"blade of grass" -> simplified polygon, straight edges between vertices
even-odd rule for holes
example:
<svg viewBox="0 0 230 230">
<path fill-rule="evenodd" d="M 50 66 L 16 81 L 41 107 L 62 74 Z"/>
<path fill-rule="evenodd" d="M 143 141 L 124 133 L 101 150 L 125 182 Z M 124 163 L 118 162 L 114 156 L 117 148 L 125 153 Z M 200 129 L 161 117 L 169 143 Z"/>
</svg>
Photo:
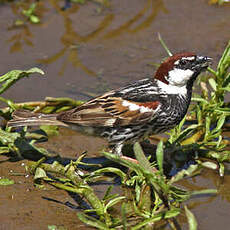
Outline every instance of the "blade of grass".
<svg viewBox="0 0 230 230">
<path fill-rule="evenodd" d="M 25 71 L 17 70 L 13 70 L 9 72 L 2 76 L 0 76 L 0 83 L 2 83 L 2 86 L 0 88 L 0 94 L 7 90 L 7 89 L 17 81 L 22 78 L 27 77 L 31 74 L 36 73 L 40 73 L 38 74 L 44 75 L 44 72 L 40 69 L 35 67 Z"/>
<path fill-rule="evenodd" d="M 146 158 L 141 146 L 138 142 L 136 142 L 133 147 L 136 159 L 137 159 L 140 165 L 140 166 L 144 168 L 150 172 L 157 172 L 158 170 L 152 167 L 150 163 L 147 158 Z"/>
<path fill-rule="evenodd" d="M 165 43 L 161 37 L 160 33 L 158 33 L 158 38 L 162 46 L 166 51 L 169 56 L 172 56 L 173 55 Z"/>
<path fill-rule="evenodd" d="M 186 216 L 188 221 L 189 229 L 190 230 L 197 230 L 197 222 L 195 217 L 193 213 L 188 209 L 186 205 L 184 207 Z"/>
<path fill-rule="evenodd" d="M 163 146 L 163 142 L 162 140 L 158 143 L 156 152 L 157 162 L 158 166 L 161 174 L 163 175 L 163 163 L 164 155 Z"/>
<path fill-rule="evenodd" d="M 143 229 L 144 226 L 152 224 L 156 222 L 157 221 L 164 219 L 166 219 L 170 218 L 175 217 L 180 214 L 180 209 L 175 209 L 171 210 L 157 214 L 154 217 L 150 218 L 147 219 L 139 223 L 130 229 L 133 230 Z"/>
<path fill-rule="evenodd" d="M 84 223 L 91 226 L 101 230 L 111 230 L 111 228 L 107 227 L 106 224 L 105 224 L 102 222 L 98 220 L 97 219 L 83 213 L 77 213 L 78 218 Z"/>
</svg>

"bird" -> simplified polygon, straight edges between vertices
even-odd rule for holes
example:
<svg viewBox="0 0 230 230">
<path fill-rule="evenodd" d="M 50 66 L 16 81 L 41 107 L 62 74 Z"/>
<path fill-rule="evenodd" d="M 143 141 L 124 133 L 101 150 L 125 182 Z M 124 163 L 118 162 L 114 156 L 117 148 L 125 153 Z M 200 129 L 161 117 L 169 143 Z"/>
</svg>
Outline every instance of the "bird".
<svg viewBox="0 0 230 230">
<path fill-rule="evenodd" d="M 108 140 L 111 151 L 121 157 L 123 156 L 122 151 L 123 146 L 127 143 L 133 143 L 144 139 L 151 135 L 162 133 L 173 128 L 180 123 L 186 114 L 191 101 L 193 83 L 201 72 L 206 70 L 210 65 L 213 59 L 206 56 L 201 56 L 191 52 L 180 52 L 166 58 L 159 66 L 154 76 L 136 81 L 114 90 L 107 92 L 102 95 L 90 100 L 79 106 L 63 112 L 54 114 L 48 114 L 36 113 L 24 110 L 17 110 L 13 112 L 12 117 L 13 119 L 8 122 L 8 126 L 12 127 L 44 125 L 52 125 L 65 126 L 83 132 L 84 134 L 103 137 Z"/>
</svg>

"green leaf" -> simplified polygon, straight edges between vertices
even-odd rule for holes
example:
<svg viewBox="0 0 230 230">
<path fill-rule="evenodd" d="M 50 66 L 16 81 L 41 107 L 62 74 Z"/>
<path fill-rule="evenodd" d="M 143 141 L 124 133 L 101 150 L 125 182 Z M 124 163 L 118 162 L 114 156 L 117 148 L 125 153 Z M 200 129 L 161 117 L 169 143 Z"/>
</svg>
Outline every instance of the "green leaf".
<svg viewBox="0 0 230 230">
<path fill-rule="evenodd" d="M 104 210 L 105 210 L 106 213 L 108 211 L 106 210 L 122 200 L 126 199 L 126 197 L 125 196 L 122 196 L 115 198 L 109 201 L 106 205 Z"/>
<path fill-rule="evenodd" d="M 208 67 L 207 70 L 215 76 L 217 77 L 217 72 L 210 67 Z"/>
<path fill-rule="evenodd" d="M 135 191 L 136 201 L 139 202 L 140 201 L 141 193 L 141 188 L 139 184 L 140 183 L 136 183 L 135 187 Z"/>
<path fill-rule="evenodd" d="M 227 145 L 223 144 L 222 143 L 223 138 L 222 135 L 219 135 L 217 143 L 217 147 L 216 145 L 217 149 L 218 147 L 223 146 L 223 148 Z M 221 144 L 222 144 L 223 145 L 221 145 Z"/>
<path fill-rule="evenodd" d="M 170 189 L 170 193 L 173 200 L 174 199 L 178 201 L 176 202 L 183 202 L 189 199 L 190 199 L 191 195 L 191 192 L 185 190 L 171 185 Z"/>
<path fill-rule="evenodd" d="M 189 230 L 196 230 L 197 228 L 197 223 L 196 219 L 194 215 L 187 207 L 188 206 L 184 206 L 185 212 L 188 222 L 189 226 Z"/>
<path fill-rule="evenodd" d="M 205 121 L 205 135 L 204 139 L 206 140 L 206 139 L 210 133 L 211 118 L 208 116 L 206 116 Z"/>
<path fill-rule="evenodd" d="M 117 175 L 121 178 L 122 182 L 124 182 L 124 181 L 127 177 L 127 176 L 124 172 L 117 168 L 109 167 L 105 167 L 107 168 L 102 168 L 95 171 L 90 174 L 90 177 L 94 177 L 94 176 L 103 174 L 104 173 L 113 173 Z"/>
<path fill-rule="evenodd" d="M 15 132 L 11 133 L 8 132 L 3 130 L 0 127 L 0 143 L 3 143 L 1 144 L 7 146 L 8 144 L 8 147 L 12 147 L 17 139 L 20 138 L 20 134 Z"/>
<path fill-rule="evenodd" d="M 42 168 L 38 167 L 37 166 L 35 173 L 34 180 L 38 179 L 42 179 L 47 177 L 46 173 Z"/>
<path fill-rule="evenodd" d="M 136 142 L 133 147 L 136 158 L 138 161 L 140 165 L 141 166 L 150 172 L 152 172 L 152 168 L 150 163 L 147 158 L 146 158 L 141 146 L 138 142 Z"/>
<path fill-rule="evenodd" d="M 133 162 L 129 161 L 125 159 L 120 158 L 118 155 L 106 152 L 102 152 L 103 155 L 110 160 L 111 160 L 125 166 L 126 167 L 136 171 L 138 175 L 139 174 L 143 175 L 142 174 L 142 173 L 140 169 L 140 166 L 137 164 Z M 126 174 L 123 173 L 125 176 L 126 178 Z"/>
<path fill-rule="evenodd" d="M 24 21 L 20 19 L 16 19 L 14 23 L 15 26 L 18 27 L 23 26 L 24 25 Z"/>
<path fill-rule="evenodd" d="M 48 230 L 66 230 L 68 229 L 62 226 L 52 225 L 48 225 Z"/>
<path fill-rule="evenodd" d="M 214 129 L 217 131 L 219 131 L 221 129 L 225 122 L 226 116 L 223 114 L 219 117 L 216 128 Z"/>
<path fill-rule="evenodd" d="M 186 120 L 186 115 L 179 124 L 178 127 L 179 131 L 181 132 L 183 126 Z"/>
<path fill-rule="evenodd" d="M 109 186 L 105 193 L 105 194 L 102 200 L 106 200 L 110 198 L 108 197 L 112 196 L 110 195 L 111 191 L 113 188 L 112 184 L 111 186 Z"/>
<path fill-rule="evenodd" d="M 162 46 L 166 51 L 169 56 L 172 56 L 172 53 L 171 52 L 161 37 L 160 33 L 158 33 L 158 38 Z"/>
<path fill-rule="evenodd" d="M 180 214 L 180 209 L 174 209 L 164 212 L 162 212 L 153 216 L 153 217 L 147 219 L 142 222 L 139 223 L 131 228 L 131 230 L 145 229 L 144 228 L 144 226 L 154 224 L 154 223 L 163 219 L 167 219 L 175 217 Z"/>
<path fill-rule="evenodd" d="M 10 148 L 5 146 L 1 147 L 0 148 L 0 155 L 3 154 L 5 154 L 10 152 Z"/>
<path fill-rule="evenodd" d="M 58 126 L 45 125 L 41 125 L 40 128 L 42 130 L 46 133 L 48 137 L 55 136 L 57 136 L 59 133 L 58 128 L 59 130 Z"/>
<path fill-rule="evenodd" d="M 219 192 L 218 191 L 217 189 L 201 189 L 203 190 L 196 191 L 192 191 L 190 192 L 190 196 L 194 196 L 207 195 L 215 195 Z"/>
<path fill-rule="evenodd" d="M 23 9 L 25 10 L 22 10 L 22 14 L 26 16 L 26 17 L 30 17 L 34 12 L 36 8 L 37 4 L 36 3 L 32 3 L 28 9 L 27 10 Z"/>
<path fill-rule="evenodd" d="M 228 73 L 228 74 L 224 80 L 223 85 L 223 87 L 228 87 L 230 84 L 230 73 Z"/>
<path fill-rule="evenodd" d="M 183 140 L 189 135 L 193 132 L 197 131 L 195 130 L 201 127 L 202 126 L 198 124 L 194 124 L 189 126 L 180 133 L 179 137 L 177 137 L 176 141 L 178 142 Z"/>
<path fill-rule="evenodd" d="M 11 185 L 15 183 L 14 180 L 13 180 L 6 178 L 1 178 L 0 181 L 0 186 L 2 186 Z"/>
<path fill-rule="evenodd" d="M 163 142 L 161 139 L 157 146 L 156 154 L 157 162 L 159 169 L 162 175 L 163 175 L 163 163 L 164 155 L 163 146 Z"/>
<path fill-rule="evenodd" d="M 218 165 L 216 163 L 208 161 L 204 162 L 202 162 L 201 165 L 206 168 L 212 169 L 213 170 L 217 170 L 218 169 Z"/>
<path fill-rule="evenodd" d="M 48 230 L 57 230 L 58 229 L 56 225 L 48 225 Z"/>
<path fill-rule="evenodd" d="M 210 103 L 209 102 L 203 98 L 194 97 L 190 100 L 197 102 L 202 102 L 206 104 Z"/>
<path fill-rule="evenodd" d="M 85 3 L 85 0 L 71 0 L 71 2 L 83 4 Z"/>
<path fill-rule="evenodd" d="M 187 169 L 180 170 L 179 172 L 170 179 L 170 184 L 174 183 L 182 179 L 186 176 L 190 176 L 193 175 L 196 170 L 198 170 L 198 166 L 197 164 L 195 165 L 191 164 Z"/>
<path fill-rule="evenodd" d="M 123 230 L 127 230 L 127 225 L 126 210 L 126 203 L 122 203 L 121 208 L 121 214 L 122 218 Z"/>
<path fill-rule="evenodd" d="M 31 15 L 29 18 L 31 22 L 35 24 L 40 23 L 40 21 L 39 17 L 35 16 L 36 15 Z"/>
<path fill-rule="evenodd" d="M 217 83 L 216 82 L 213 78 L 209 78 L 208 80 L 210 85 L 213 89 L 215 92 L 217 88 Z"/>
<path fill-rule="evenodd" d="M 2 76 L 0 76 L 0 83 L 2 83 L 1 87 L 0 88 L 0 94 L 4 92 L 5 91 L 17 81 L 25 77 L 29 77 L 30 74 L 38 73 L 43 75 L 44 73 L 41 69 L 34 67 L 36 68 L 32 68 L 26 71 L 17 70 L 13 70 L 7 73 Z"/>
<path fill-rule="evenodd" d="M 230 108 L 217 108 L 216 107 L 215 112 L 219 112 L 225 114 L 223 115 L 229 116 L 230 114 Z"/>
<path fill-rule="evenodd" d="M 222 56 L 218 64 L 217 69 L 217 73 L 218 77 L 222 77 L 221 78 L 225 77 L 227 69 L 229 68 L 230 64 L 230 42 L 229 40 L 227 47 L 226 47 Z"/>
<path fill-rule="evenodd" d="M 221 90 L 224 90 L 230 92 L 230 86 L 225 87 L 219 89 Z"/>
<path fill-rule="evenodd" d="M 86 224 L 101 230 L 110 230 L 110 228 L 106 226 L 107 225 L 93 217 L 87 215 L 83 213 L 77 213 L 78 218 L 83 222 Z"/>
<path fill-rule="evenodd" d="M 219 164 L 219 174 L 222 178 L 224 175 L 225 168 L 223 163 L 221 161 Z"/>
</svg>

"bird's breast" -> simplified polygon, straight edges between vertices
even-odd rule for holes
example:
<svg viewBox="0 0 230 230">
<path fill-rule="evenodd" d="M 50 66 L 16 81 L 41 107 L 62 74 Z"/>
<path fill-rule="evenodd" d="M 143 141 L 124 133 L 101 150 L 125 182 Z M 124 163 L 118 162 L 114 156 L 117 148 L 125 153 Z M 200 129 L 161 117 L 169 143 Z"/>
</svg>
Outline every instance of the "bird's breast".
<svg viewBox="0 0 230 230">
<path fill-rule="evenodd" d="M 174 95 L 170 95 L 164 102 L 159 110 L 157 115 L 153 121 L 151 122 L 152 128 L 154 133 L 163 132 L 167 130 L 171 129 L 180 123 L 180 122 L 184 117 L 185 116 L 188 109 L 189 103 L 187 99 L 187 98 Z"/>
</svg>

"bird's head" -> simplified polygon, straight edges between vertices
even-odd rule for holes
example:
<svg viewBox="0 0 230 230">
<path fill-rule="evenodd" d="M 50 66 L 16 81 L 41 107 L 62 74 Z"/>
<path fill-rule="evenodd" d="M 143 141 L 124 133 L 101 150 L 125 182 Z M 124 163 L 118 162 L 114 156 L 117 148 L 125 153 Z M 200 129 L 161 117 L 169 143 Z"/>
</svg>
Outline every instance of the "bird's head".
<svg viewBox="0 0 230 230">
<path fill-rule="evenodd" d="M 208 57 L 204 56 L 199 56 L 189 52 L 186 52 L 182 53 L 178 53 L 171 56 L 164 61 L 160 66 L 157 71 L 155 75 L 155 78 L 168 85 L 170 85 L 180 87 L 187 86 L 188 84 L 192 85 L 193 82 L 200 73 L 200 72 L 205 71 L 210 64 L 212 59 Z"/>
</svg>

